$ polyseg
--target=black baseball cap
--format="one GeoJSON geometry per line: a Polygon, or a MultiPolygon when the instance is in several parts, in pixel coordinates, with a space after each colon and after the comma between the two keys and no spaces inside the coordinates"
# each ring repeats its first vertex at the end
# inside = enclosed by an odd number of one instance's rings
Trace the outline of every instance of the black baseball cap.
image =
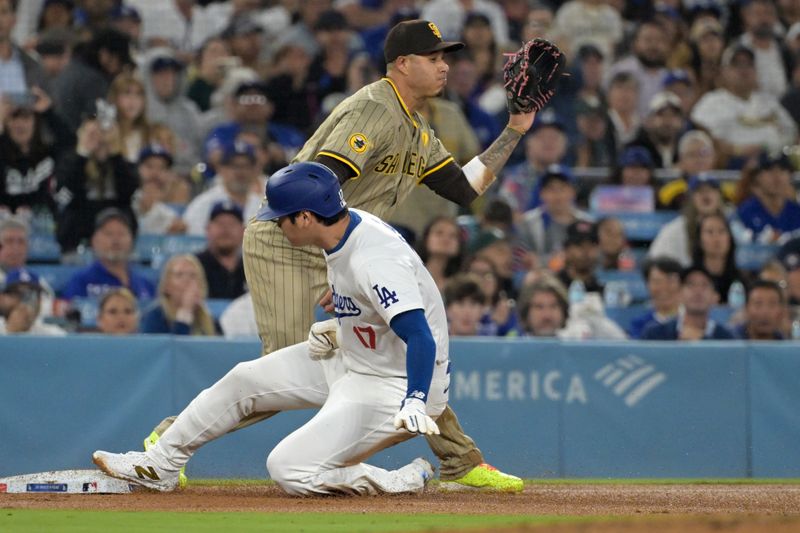
{"type": "Polygon", "coordinates": [[[453,52],[464,48],[464,43],[443,41],[438,27],[432,22],[420,19],[401,22],[394,26],[387,35],[384,47],[384,57],[387,64],[393,62],[398,56],[411,54],[422,55],[440,51],[453,52]]]}
{"type": "Polygon", "coordinates": [[[217,217],[224,214],[228,214],[233,216],[239,220],[239,222],[244,222],[243,210],[237,205],[231,201],[221,201],[214,204],[210,213],[209,221],[213,220],[217,217]]]}
{"type": "Polygon", "coordinates": [[[128,215],[120,209],[115,207],[108,207],[99,212],[96,216],[95,221],[95,231],[99,230],[107,223],[112,220],[117,220],[123,223],[131,232],[133,230],[131,221],[128,215]]]}
{"type": "Polygon", "coordinates": [[[598,244],[598,238],[596,225],[589,221],[581,220],[570,224],[567,228],[564,246],[568,246],[581,244],[585,242],[590,242],[594,244],[598,244]]]}

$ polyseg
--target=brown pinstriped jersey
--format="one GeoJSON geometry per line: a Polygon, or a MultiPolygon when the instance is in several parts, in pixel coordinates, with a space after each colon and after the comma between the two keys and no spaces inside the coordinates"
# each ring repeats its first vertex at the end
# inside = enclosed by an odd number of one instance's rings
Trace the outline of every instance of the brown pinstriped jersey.
{"type": "Polygon", "coordinates": [[[365,210],[383,219],[389,216],[397,204],[403,202],[413,188],[427,176],[453,162],[453,158],[443,146],[425,119],[418,113],[410,114],[391,80],[384,78],[366,86],[339,104],[301,149],[293,162],[313,160],[319,154],[335,158],[350,167],[356,175],[341,186],[348,206],[365,210]]]}

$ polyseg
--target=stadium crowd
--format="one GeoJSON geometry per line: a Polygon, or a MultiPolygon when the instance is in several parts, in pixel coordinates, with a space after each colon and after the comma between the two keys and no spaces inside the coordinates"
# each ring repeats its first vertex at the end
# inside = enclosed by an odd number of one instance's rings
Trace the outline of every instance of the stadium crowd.
{"type": "Polygon", "coordinates": [[[241,259],[243,229],[262,201],[267,176],[289,163],[323,118],[344,98],[383,74],[383,39],[396,22],[419,17],[436,23],[444,39],[464,41],[466,49],[446,57],[450,67],[446,92],[422,110],[446,148],[463,164],[490,144],[507,120],[502,74],[504,55],[532,37],[550,38],[568,55],[567,73],[491,190],[464,212],[420,185],[390,221],[417,250],[443,293],[452,335],[671,340],[800,338],[800,207],[793,177],[800,166],[800,0],[226,0],[0,0],[0,332],[57,335],[79,332],[247,336],[257,334],[241,259]]]}

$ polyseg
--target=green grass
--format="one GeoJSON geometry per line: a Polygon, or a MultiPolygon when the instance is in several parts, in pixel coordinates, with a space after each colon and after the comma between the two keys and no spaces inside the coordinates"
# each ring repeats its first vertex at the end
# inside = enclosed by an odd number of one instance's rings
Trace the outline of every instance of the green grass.
{"type": "Polygon", "coordinates": [[[162,512],[82,511],[66,510],[28,510],[0,509],[0,531],[7,533],[59,532],[66,533],[92,531],[153,533],[157,531],[189,531],[196,533],[225,531],[230,532],[280,532],[285,531],[310,533],[363,532],[461,530],[473,528],[495,528],[524,524],[544,524],[585,522],[596,520],[596,517],[528,516],[429,514],[410,515],[396,514],[310,513],[286,513],[162,512]]]}

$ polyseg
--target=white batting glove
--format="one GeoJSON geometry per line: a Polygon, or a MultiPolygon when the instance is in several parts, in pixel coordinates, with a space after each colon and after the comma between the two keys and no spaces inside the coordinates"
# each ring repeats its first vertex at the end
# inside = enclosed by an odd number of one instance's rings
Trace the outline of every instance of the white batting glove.
{"type": "Polygon", "coordinates": [[[440,434],[440,431],[435,421],[426,414],[426,407],[424,402],[416,398],[406,398],[403,403],[400,410],[395,416],[394,421],[394,425],[396,429],[405,428],[408,432],[426,435],[440,434]]]}
{"type": "Polygon", "coordinates": [[[329,359],[338,347],[338,332],[339,328],[337,319],[331,319],[315,323],[311,326],[308,338],[308,345],[309,357],[313,360],[329,359]]]}

